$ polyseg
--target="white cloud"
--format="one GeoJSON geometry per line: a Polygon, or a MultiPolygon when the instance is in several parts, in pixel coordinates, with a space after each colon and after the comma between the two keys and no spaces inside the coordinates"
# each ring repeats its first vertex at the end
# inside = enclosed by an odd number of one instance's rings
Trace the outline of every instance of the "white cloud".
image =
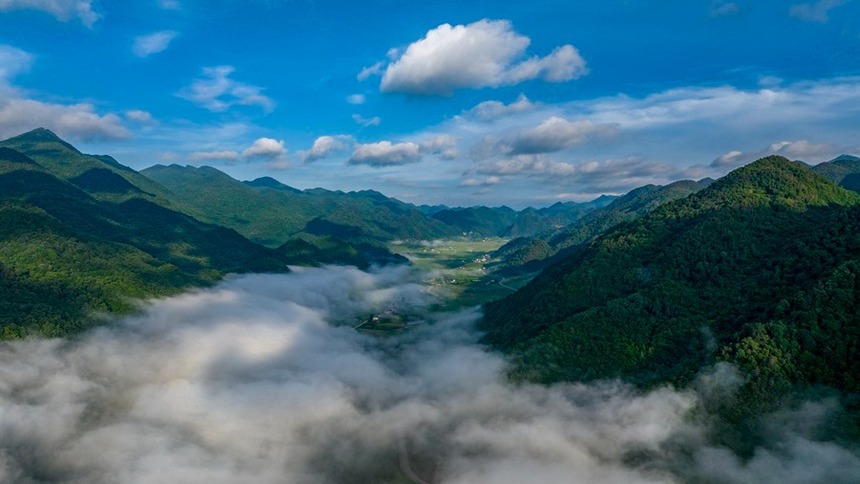
{"type": "Polygon", "coordinates": [[[484,120],[492,120],[532,110],[535,106],[524,94],[520,94],[517,100],[507,105],[499,101],[492,100],[483,102],[471,109],[468,113],[484,120]]]}
{"type": "Polygon", "coordinates": [[[325,135],[317,138],[313,143],[311,149],[301,154],[303,161],[310,162],[326,158],[332,154],[347,149],[347,142],[351,141],[351,137],[345,136],[331,136],[325,135]]]}
{"type": "Polygon", "coordinates": [[[446,134],[441,134],[423,141],[419,145],[421,153],[436,154],[442,158],[447,160],[456,159],[459,155],[459,151],[457,145],[457,140],[454,136],[446,134]]]}
{"type": "Polygon", "coordinates": [[[347,97],[346,99],[349,104],[358,105],[364,104],[366,102],[366,98],[364,94],[353,94],[348,96],[347,97]]]}
{"type": "Polygon", "coordinates": [[[813,143],[807,140],[787,141],[786,140],[773,143],[763,149],[746,152],[735,150],[729,152],[717,158],[709,166],[713,168],[731,168],[748,163],[769,155],[778,155],[795,160],[808,161],[809,159],[818,160],[827,159],[833,156],[837,149],[827,144],[819,143],[813,143]]]}
{"type": "Polygon", "coordinates": [[[713,160],[710,166],[713,167],[732,167],[737,166],[743,163],[744,159],[742,151],[733,150],[728,152],[713,160]]]}
{"type": "Polygon", "coordinates": [[[7,45],[0,44],[0,88],[18,74],[29,70],[33,61],[32,55],[20,49],[7,45]]]}
{"type": "Polygon", "coordinates": [[[829,11],[845,3],[848,0],[820,0],[813,3],[794,4],[789,7],[789,14],[793,17],[809,22],[826,23],[829,19],[829,11]]]}
{"type": "Polygon", "coordinates": [[[834,148],[828,145],[812,143],[807,140],[799,140],[797,141],[782,141],[771,145],[769,149],[770,153],[780,155],[794,159],[802,159],[808,157],[821,157],[833,152],[834,148]]]}
{"type": "Polygon", "coordinates": [[[466,178],[461,181],[460,186],[469,187],[486,187],[496,185],[500,183],[501,179],[497,176],[491,176],[483,178],[466,178]]]}
{"type": "Polygon", "coordinates": [[[240,158],[238,152],[230,150],[220,150],[222,151],[193,152],[187,158],[192,161],[236,161],[240,158]]]}
{"type": "Polygon", "coordinates": [[[246,158],[256,158],[272,160],[279,159],[283,159],[286,155],[287,151],[282,140],[277,140],[270,138],[263,137],[255,140],[253,144],[242,152],[242,156],[246,158]]]}
{"type": "Polygon", "coordinates": [[[617,124],[598,124],[585,120],[572,121],[559,117],[554,116],[546,119],[539,125],[516,134],[510,144],[510,154],[530,154],[554,152],[583,143],[588,139],[595,136],[611,136],[617,131],[617,124]]]}
{"type": "Polygon", "coordinates": [[[384,65],[386,64],[382,61],[380,61],[370,66],[364,67],[357,75],[357,80],[362,81],[367,79],[372,76],[382,75],[384,65]]]}
{"type": "Polygon", "coordinates": [[[168,10],[181,10],[181,3],[177,0],[158,0],[158,6],[163,9],[168,10]]]}
{"type": "Polygon", "coordinates": [[[740,12],[739,6],[735,3],[731,2],[727,2],[723,0],[716,0],[712,2],[709,13],[713,17],[725,16],[730,15],[734,15],[740,12]]]}
{"type": "Polygon", "coordinates": [[[128,138],[131,134],[123,124],[119,116],[111,113],[101,115],[95,112],[94,105],[87,103],[65,105],[53,103],[47,103],[29,99],[13,98],[0,101],[0,138],[12,136],[28,131],[36,127],[45,127],[55,132],[62,137],[87,141],[128,138]]]}
{"type": "Polygon", "coordinates": [[[457,25],[443,24],[427,32],[425,37],[409,45],[401,56],[388,65],[384,72],[380,86],[382,92],[400,92],[429,95],[451,95],[456,89],[490,87],[516,84],[530,79],[541,79],[548,82],[564,82],[582,76],[587,72],[585,62],[572,45],[559,46],[548,56],[523,59],[526,49],[530,43],[530,39],[515,32],[509,21],[484,19],[467,25],[457,25]]]}
{"type": "Polygon", "coordinates": [[[0,11],[4,11],[28,9],[38,10],[48,12],[61,21],[68,21],[74,18],[78,18],[82,24],[90,28],[101,16],[92,10],[92,0],[0,0],[0,11]]]}
{"type": "Polygon", "coordinates": [[[501,159],[481,162],[472,171],[477,174],[495,177],[525,177],[539,180],[542,184],[568,187],[573,183],[583,190],[590,193],[622,193],[636,187],[651,183],[664,184],[681,178],[678,174],[678,170],[666,163],[650,162],[636,158],[610,159],[602,161],[592,160],[577,163],[554,160],[541,155],[520,155],[501,159]]]}
{"type": "Polygon", "coordinates": [[[178,34],[176,31],[166,30],[136,37],[131,50],[139,57],[146,57],[153,54],[161,52],[167,49],[170,43],[178,34]]]}
{"type": "Polygon", "coordinates": [[[357,145],[349,159],[349,164],[362,164],[377,167],[400,165],[418,162],[421,156],[419,144],[408,142],[393,144],[389,141],[383,141],[375,143],[357,145]]]}
{"type": "Polygon", "coordinates": [[[195,81],[192,85],[181,90],[176,96],[192,102],[210,111],[217,112],[224,112],[236,105],[247,106],[258,106],[269,112],[273,110],[275,106],[274,101],[261,93],[263,89],[259,87],[242,83],[228,77],[236,70],[231,66],[204,67],[203,72],[205,79],[195,81]]]}
{"type": "Polygon", "coordinates": [[[64,104],[45,102],[27,98],[23,92],[9,82],[14,76],[29,69],[33,60],[33,56],[22,50],[6,45],[0,45],[0,138],[10,137],[38,127],[44,127],[52,130],[62,137],[85,141],[126,138],[130,136],[120,117],[113,113],[103,114],[97,113],[93,104],[89,103],[64,104]]]}
{"type": "Polygon", "coordinates": [[[125,118],[130,121],[142,126],[151,126],[157,124],[157,122],[152,116],[149,112],[141,110],[130,110],[125,112],[125,118]]]}
{"type": "Polygon", "coordinates": [[[381,122],[381,118],[377,116],[369,117],[371,118],[366,118],[358,114],[353,114],[352,119],[359,125],[363,127],[378,126],[381,122]]]}

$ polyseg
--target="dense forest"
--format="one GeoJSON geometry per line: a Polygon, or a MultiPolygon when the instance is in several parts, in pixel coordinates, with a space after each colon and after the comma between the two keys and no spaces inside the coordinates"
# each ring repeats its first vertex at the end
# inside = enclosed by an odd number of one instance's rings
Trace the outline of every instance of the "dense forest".
{"type": "Polygon", "coordinates": [[[664,204],[646,216],[616,226],[573,255],[548,268],[523,289],[502,300],[487,305],[483,323],[485,342],[514,356],[516,378],[544,382],[589,380],[619,376],[646,386],[664,382],[687,385],[702,368],[719,361],[733,362],[747,379],[741,393],[743,404],[732,406],[732,412],[753,413],[772,407],[794,392],[821,386],[851,393],[860,392],[860,195],[839,187],[800,164],[780,157],[767,157],[739,169],[690,196],[664,204]]]}

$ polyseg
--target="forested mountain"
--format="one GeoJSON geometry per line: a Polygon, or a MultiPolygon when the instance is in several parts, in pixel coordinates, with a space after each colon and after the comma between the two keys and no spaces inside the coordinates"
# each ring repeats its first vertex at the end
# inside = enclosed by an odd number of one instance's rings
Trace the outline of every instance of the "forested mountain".
{"type": "Polygon", "coordinates": [[[858,191],[858,185],[857,180],[860,175],[860,158],[849,155],[841,155],[833,160],[816,165],[811,169],[816,173],[830,180],[836,184],[854,191],[858,191]]]}
{"type": "MultiPolygon", "coordinates": [[[[99,171],[97,182],[87,181],[90,186],[106,180],[114,190],[108,193],[122,195],[123,201],[100,200],[73,183],[80,175],[67,181],[57,177],[32,158],[10,148],[0,148],[0,306],[0,324],[3,336],[14,337],[30,330],[53,336],[78,329],[94,311],[123,311],[131,308],[128,298],[174,293],[185,287],[208,284],[231,272],[262,271],[286,271],[286,260],[280,253],[249,241],[233,230],[201,222],[188,215],[170,209],[151,200],[151,196],[122,177],[114,177],[111,170],[99,171]]],[[[98,167],[87,170],[84,174],[103,169],[98,167]]],[[[99,191],[104,191],[106,185],[102,182],[99,191]]]]}
{"type": "MultiPolygon", "coordinates": [[[[403,263],[407,260],[377,246],[358,242],[350,244],[332,236],[307,234],[274,248],[256,244],[231,228],[198,220],[196,208],[163,186],[106,156],[85,155],[48,130],[40,129],[0,142],[0,337],[19,337],[32,332],[53,336],[73,332],[92,323],[97,312],[122,312],[132,309],[131,298],[142,298],[175,293],[189,287],[211,284],[230,272],[287,272],[287,264],[316,265],[323,263],[352,264],[364,268],[372,264],[403,263]]],[[[211,187],[213,200],[235,188],[249,190],[232,199],[237,203],[258,201],[258,192],[278,191],[289,192],[289,188],[264,182],[258,187],[244,185],[213,169],[199,169],[211,187]]],[[[267,205],[248,207],[253,213],[266,213],[267,205]]]]}
{"type": "Polygon", "coordinates": [[[493,208],[482,206],[475,207],[441,208],[428,207],[424,209],[430,211],[433,218],[441,221],[462,233],[477,236],[492,236],[513,237],[532,236],[540,233],[551,232],[576,221],[594,210],[607,206],[615,197],[604,195],[592,201],[582,203],[568,202],[558,202],[548,207],[538,209],[527,208],[518,212],[506,206],[493,208]]]}
{"type": "Polygon", "coordinates": [[[860,388],[860,196],[838,187],[799,164],[774,155],[742,167],[695,194],[664,204],[644,217],[616,226],[575,254],[546,269],[527,286],[503,300],[485,305],[484,342],[515,355],[517,376],[535,381],[585,380],[622,376],[644,384],[669,381],[687,383],[703,366],[723,359],[737,364],[747,379],[738,409],[768,406],[794,388],[821,384],[853,393],[860,388]]]}
{"type": "Polygon", "coordinates": [[[580,249],[582,245],[609,229],[624,222],[630,222],[651,212],[664,203],[683,198],[708,186],[713,180],[705,179],[698,182],[690,181],[680,181],[664,186],[648,185],[635,189],[620,197],[612,199],[608,205],[587,212],[580,218],[559,229],[530,238],[516,237],[496,252],[494,256],[502,260],[495,269],[508,273],[536,271],[580,249]]]}
{"type": "Polygon", "coordinates": [[[457,230],[427,216],[415,207],[374,191],[342,192],[319,189],[300,191],[271,179],[263,179],[243,183],[214,168],[172,165],[168,166],[157,165],[140,172],[170,189],[183,203],[191,206],[207,220],[235,229],[252,240],[274,247],[301,233],[338,238],[358,243],[399,239],[430,239],[458,234],[457,230]]]}

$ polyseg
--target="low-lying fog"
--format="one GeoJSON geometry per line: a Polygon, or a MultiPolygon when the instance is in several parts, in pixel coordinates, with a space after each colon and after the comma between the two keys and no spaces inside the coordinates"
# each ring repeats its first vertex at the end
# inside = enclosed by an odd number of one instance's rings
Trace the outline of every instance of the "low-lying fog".
{"type": "MultiPolygon", "coordinates": [[[[443,482],[447,483],[600,482],[860,482],[860,459],[856,450],[804,438],[816,415],[827,414],[827,404],[811,404],[793,413],[782,413],[772,441],[744,460],[725,449],[704,444],[709,418],[696,410],[699,394],[662,387],[644,394],[620,382],[542,386],[508,384],[504,359],[479,346],[473,326],[480,313],[430,314],[403,335],[378,338],[356,332],[350,325],[395,301],[415,312],[431,303],[414,270],[404,267],[367,273],[350,268],[301,269],[286,275],[254,275],[232,278],[213,288],[146,303],[142,313],[90,332],[74,340],[30,340],[0,344],[0,482],[129,483],[198,483],[443,482]]],[[[731,391],[738,379],[729,366],[719,366],[700,378],[700,392],[731,391]]]]}

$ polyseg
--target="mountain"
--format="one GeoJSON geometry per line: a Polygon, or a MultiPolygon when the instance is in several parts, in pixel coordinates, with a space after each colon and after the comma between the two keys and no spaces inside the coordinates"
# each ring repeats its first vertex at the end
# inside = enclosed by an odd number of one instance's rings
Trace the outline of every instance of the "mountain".
{"type": "Polygon", "coordinates": [[[448,208],[437,211],[431,215],[432,218],[454,228],[460,233],[467,234],[471,233],[477,236],[501,236],[516,220],[517,212],[510,208],[506,207],[491,208],[483,206],[463,208],[448,208]]]}
{"type": "Polygon", "coordinates": [[[605,206],[596,208],[564,227],[533,238],[525,237],[515,238],[494,253],[493,257],[502,260],[494,268],[509,274],[520,272],[531,272],[536,271],[580,249],[582,245],[614,226],[640,218],[665,203],[686,197],[708,186],[713,180],[705,179],[698,182],[688,181],[678,181],[665,186],[648,185],[635,189],[620,197],[604,198],[605,206]]]}
{"type": "Polygon", "coordinates": [[[317,236],[347,237],[347,242],[363,243],[389,241],[395,239],[431,239],[457,234],[452,228],[427,216],[413,206],[385,196],[379,192],[365,191],[347,193],[320,189],[300,191],[271,179],[259,179],[252,182],[241,182],[214,168],[172,165],[168,166],[157,165],[140,172],[170,189],[183,203],[191,206],[208,221],[233,228],[252,240],[273,247],[282,244],[297,234],[306,233],[317,236]]]}
{"type": "Polygon", "coordinates": [[[860,158],[853,156],[843,154],[833,160],[816,165],[811,169],[816,173],[830,180],[836,184],[857,192],[857,177],[860,176],[860,158]]]}
{"type": "Polygon", "coordinates": [[[42,169],[60,179],[75,183],[88,194],[99,200],[118,202],[142,196],[159,205],[186,213],[193,213],[191,207],[178,203],[176,197],[165,188],[109,156],[84,154],[49,130],[43,128],[39,128],[0,142],[0,147],[8,148],[25,155],[39,164],[42,169]]]}
{"type": "Polygon", "coordinates": [[[593,210],[608,206],[616,197],[604,195],[592,201],[582,203],[568,202],[557,202],[551,206],[538,209],[527,208],[518,212],[506,206],[492,208],[483,206],[450,208],[444,207],[425,207],[421,209],[433,218],[453,227],[461,233],[476,236],[492,236],[515,237],[529,236],[552,231],[578,220],[593,210]]]}
{"type": "Polygon", "coordinates": [[[172,210],[154,202],[142,189],[113,174],[113,170],[92,168],[67,181],[56,176],[27,155],[4,146],[0,151],[0,299],[0,336],[15,337],[33,331],[52,336],[75,331],[93,322],[91,315],[96,312],[123,312],[134,308],[129,299],[171,294],[188,287],[209,284],[232,272],[286,271],[286,260],[277,252],[249,241],[233,230],[201,222],[186,214],[172,210]],[[120,202],[100,200],[77,185],[75,181],[90,188],[94,185],[129,194],[128,198],[120,202]]]}
{"type": "Polygon", "coordinates": [[[704,366],[723,360],[735,363],[747,378],[736,410],[772,405],[794,388],[822,385],[852,392],[860,391],[860,229],[860,196],[839,187],[797,163],[778,157],[768,157],[736,170],[693,195],[664,204],[644,217],[616,226],[573,255],[547,268],[522,290],[485,307],[484,342],[515,356],[515,376],[535,381],[583,380],[622,377],[646,385],[664,382],[688,383],[704,366]]]}

